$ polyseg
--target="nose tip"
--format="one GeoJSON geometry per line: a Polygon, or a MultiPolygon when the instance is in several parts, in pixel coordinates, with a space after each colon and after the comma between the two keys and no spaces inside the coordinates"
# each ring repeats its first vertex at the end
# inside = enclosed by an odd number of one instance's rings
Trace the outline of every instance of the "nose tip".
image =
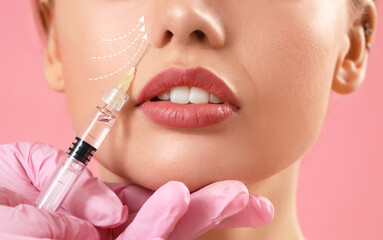
{"type": "Polygon", "coordinates": [[[214,11],[214,9],[210,8],[200,1],[174,0],[158,0],[154,5],[153,11],[154,19],[152,37],[153,45],[159,48],[163,47],[172,42],[183,45],[195,43],[205,44],[215,48],[219,48],[225,45],[225,30],[223,25],[218,16],[214,11]]]}

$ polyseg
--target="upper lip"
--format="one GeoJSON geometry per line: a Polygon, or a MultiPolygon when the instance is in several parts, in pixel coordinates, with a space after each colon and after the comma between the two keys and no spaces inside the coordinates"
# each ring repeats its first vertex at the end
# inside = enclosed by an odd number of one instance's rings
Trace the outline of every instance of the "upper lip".
{"type": "Polygon", "coordinates": [[[237,99],[233,93],[223,80],[218,77],[213,73],[201,67],[192,68],[188,69],[183,69],[172,67],[161,71],[152,78],[144,87],[139,94],[137,98],[137,105],[140,105],[145,102],[172,88],[179,86],[184,86],[197,87],[205,90],[213,94],[222,100],[238,108],[237,99]]]}

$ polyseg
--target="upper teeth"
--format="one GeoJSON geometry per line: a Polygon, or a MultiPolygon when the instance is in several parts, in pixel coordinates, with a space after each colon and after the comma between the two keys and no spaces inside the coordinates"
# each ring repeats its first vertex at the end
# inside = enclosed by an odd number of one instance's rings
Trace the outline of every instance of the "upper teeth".
{"type": "Polygon", "coordinates": [[[183,86],[178,86],[180,87],[175,87],[157,96],[159,99],[165,101],[170,100],[171,102],[183,104],[194,103],[194,104],[207,103],[223,103],[223,101],[214,95],[200,88],[195,87],[183,86]]]}

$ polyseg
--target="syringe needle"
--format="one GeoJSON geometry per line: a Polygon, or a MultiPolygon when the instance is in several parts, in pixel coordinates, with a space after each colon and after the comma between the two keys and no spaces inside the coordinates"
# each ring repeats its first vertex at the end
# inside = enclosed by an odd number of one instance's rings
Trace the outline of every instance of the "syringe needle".
{"type": "Polygon", "coordinates": [[[136,68],[139,63],[145,55],[149,49],[151,45],[150,42],[146,48],[143,53],[137,61],[135,65],[132,67],[136,68]]]}
{"type": "Polygon", "coordinates": [[[140,57],[135,64],[125,75],[120,81],[117,88],[121,90],[121,91],[125,93],[128,89],[129,88],[131,83],[135,76],[137,66],[141,60],[145,55],[149,49],[151,45],[150,43],[149,43],[142,55],[140,57]]]}

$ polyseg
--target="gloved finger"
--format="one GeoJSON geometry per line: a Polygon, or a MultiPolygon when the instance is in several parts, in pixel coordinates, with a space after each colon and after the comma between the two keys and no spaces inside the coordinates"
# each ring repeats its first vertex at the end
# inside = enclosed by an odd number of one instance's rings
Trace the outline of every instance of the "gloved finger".
{"type": "Polygon", "coordinates": [[[16,206],[20,204],[28,204],[32,205],[33,204],[30,200],[26,199],[23,195],[16,193],[6,188],[0,187],[0,205],[8,206],[12,207],[16,206]]]}
{"type": "Polygon", "coordinates": [[[141,239],[151,239],[160,238],[166,239],[169,233],[173,231],[175,225],[188,209],[190,198],[189,190],[187,188],[183,183],[172,181],[160,187],[145,203],[137,214],[134,220],[117,239],[119,240],[128,239],[136,240],[141,239]]]}
{"type": "MultiPolygon", "coordinates": [[[[119,197],[123,204],[127,206],[129,210],[128,220],[124,223],[112,229],[111,232],[106,233],[107,235],[118,236],[123,232],[124,232],[127,227],[134,219],[137,213],[143,205],[149,198],[154,192],[154,191],[141,187],[134,185],[128,185],[120,183],[113,183],[103,182],[119,197]]],[[[99,230],[101,238],[105,235],[105,231],[99,230]]]]}
{"type": "Polygon", "coordinates": [[[13,234],[11,234],[0,232],[0,239],[13,240],[50,240],[47,238],[38,238],[26,236],[22,236],[13,234]]]}
{"type": "Polygon", "coordinates": [[[191,194],[191,197],[188,211],[182,218],[176,226],[174,230],[169,236],[169,240],[174,239],[174,240],[183,239],[193,239],[199,236],[213,228],[223,220],[243,210],[246,206],[248,204],[249,196],[248,190],[244,184],[238,181],[230,180],[226,181],[222,181],[211,184],[191,194]]]}
{"type": "Polygon", "coordinates": [[[79,178],[65,200],[62,205],[72,215],[90,222],[94,225],[99,227],[112,228],[124,223],[128,217],[128,207],[123,205],[121,201],[115,193],[99,179],[95,177],[92,177],[91,173],[88,169],[84,169],[84,171],[79,178]]]}
{"type": "Polygon", "coordinates": [[[32,201],[36,199],[39,193],[39,192],[33,184],[33,179],[29,179],[29,175],[30,177],[35,178],[33,173],[31,173],[30,168],[25,169],[24,165],[28,165],[27,159],[25,159],[29,156],[21,151],[26,150],[30,149],[24,146],[27,144],[21,144],[15,143],[6,145],[0,148],[0,186],[7,188],[13,191],[24,195],[32,201]],[[20,149],[22,145],[25,148],[20,149]]]}
{"type": "MultiPolygon", "coordinates": [[[[123,205],[116,195],[98,179],[93,177],[89,170],[85,169],[62,205],[69,213],[79,218],[87,220],[96,226],[105,227],[111,227],[116,226],[126,221],[128,214],[127,207],[123,205]]],[[[21,144],[17,143],[13,145],[10,145],[8,151],[13,153],[16,159],[5,165],[4,172],[12,172],[11,176],[9,176],[10,181],[15,181],[18,183],[12,182],[6,184],[10,186],[16,186],[14,190],[28,197],[32,194],[35,198],[39,195],[36,189],[40,191],[46,186],[51,176],[59,163],[66,155],[66,153],[50,146],[39,143],[29,144],[21,144]],[[10,171],[5,170],[10,168],[10,171]]]]}
{"type": "Polygon", "coordinates": [[[52,212],[41,210],[31,205],[21,204],[15,207],[0,206],[0,232],[9,234],[33,237],[38,238],[69,239],[67,240],[76,239],[100,239],[97,230],[89,223],[83,220],[74,217],[52,212]]]}
{"type": "Polygon", "coordinates": [[[136,213],[140,210],[142,206],[149,198],[154,192],[154,191],[141,187],[134,185],[128,185],[120,183],[112,183],[104,182],[119,198],[123,204],[127,206],[130,214],[136,213]]]}
{"type": "Polygon", "coordinates": [[[249,201],[247,205],[243,210],[236,214],[225,219],[214,228],[228,228],[249,227],[256,227],[264,225],[272,221],[274,214],[274,208],[272,203],[265,197],[253,194],[250,194],[249,201]]]}

